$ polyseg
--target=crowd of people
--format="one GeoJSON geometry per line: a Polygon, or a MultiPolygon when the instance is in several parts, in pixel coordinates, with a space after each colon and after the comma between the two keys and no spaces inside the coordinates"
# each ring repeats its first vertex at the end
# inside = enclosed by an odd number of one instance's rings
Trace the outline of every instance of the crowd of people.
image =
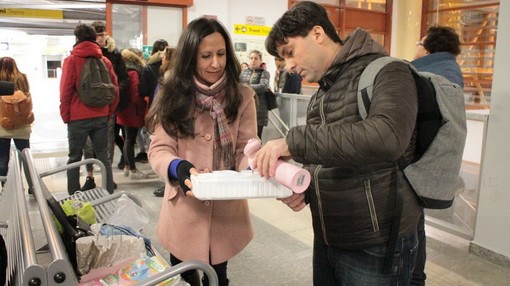
{"type": "MultiPolygon", "coordinates": [[[[104,23],[80,24],[75,28],[76,44],[63,63],[60,87],[60,115],[67,127],[69,150],[68,164],[87,158],[98,158],[107,168],[107,190],[112,194],[117,187],[112,175],[113,155],[117,145],[121,154],[117,167],[132,180],[144,179],[149,176],[137,167],[137,163],[148,163],[164,183],[153,195],[163,197],[157,235],[160,243],[169,251],[171,264],[196,259],[209,262],[217,273],[220,285],[228,285],[227,265],[229,259],[241,251],[254,238],[247,200],[201,201],[194,197],[190,178],[192,174],[217,170],[244,170],[248,168],[248,157],[242,152],[249,139],[262,137],[264,128],[268,123],[268,94],[301,93],[301,80],[320,84],[308,107],[306,124],[291,128],[285,138],[268,141],[255,155],[253,168],[266,177],[274,177],[276,160],[283,157],[302,164],[313,175],[309,190],[281,200],[293,210],[299,211],[309,204],[312,215],[314,232],[313,285],[424,285],[425,245],[424,216],[410,185],[397,165],[411,162],[416,138],[417,91],[414,79],[407,65],[397,62],[385,66],[375,81],[370,116],[362,121],[356,107],[357,79],[368,64],[388,52],[365,31],[358,28],[344,39],[340,38],[322,6],[310,1],[300,1],[277,20],[265,42],[268,53],[276,58],[271,93],[271,76],[258,49],[250,51],[248,61],[241,64],[235,53],[228,30],[216,19],[198,18],[188,23],[175,48],[162,39],[154,42],[150,56],[146,61],[138,49],[118,50],[104,23]],[[111,81],[113,98],[105,106],[90,106],[79,95],[83,67],[89,58],[101,59],[111,81]],[[398,220],[398,228],[394,230],[393,195],[395,185],[402,196],[402,213],[398,220]],[[397,238],[393,247],[388,246],[393,237],[397,238]],[[135,156],[136,145],[140,152],[135,156]]],[[[417,69],[437,73],[462,86],[462,74],[454,59],[460,52],[460,42],[454,30],[446,27],[432,27],[417,45],[416,59],[412,63],[417,69]]],[[[19,150],[29,147],[30,123],[10,130],[0,126],[0,176],[6,176],[11,139],[19,150]]],[[[15,88],[30,97],[28,78],[18,70],[15,60],[4,56],[0,61],[0,80],[15,82],[15,88]]],[[[88,166],[84,186],[80,185],[79,168],[67,171],[67,190],[69,194],[94,188],[93,166],[88,166]]],[[[197,271],[188,271],[181,276],[192,285],[209,285],[205,275],[201,282],[197,271]]]]}

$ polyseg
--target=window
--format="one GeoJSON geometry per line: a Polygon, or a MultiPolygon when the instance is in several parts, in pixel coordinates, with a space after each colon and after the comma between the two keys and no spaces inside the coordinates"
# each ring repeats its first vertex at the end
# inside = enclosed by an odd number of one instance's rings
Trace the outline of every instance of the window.
{"type": "Polygon", "coordinates": [[[424,19],[426,19],[426,27],[422,27],[422,34],[424,34],[427,27],[434,25],[450,26],[456,30],[461,39],[462,47],[462,51],[457,60],[463,72],[465,84],[466,105],[468,109],[479,109],[488,108],[490,104],[494,60],[497,31],[497,24],[499,13],[499,1],[490,0],[460,1],[432,0],[424,0],[423,7],[425,12],[424,19]]]}
{"type": "Polygon", "coordinates": [[[46,63],[47,74],[47,78],[57,78],[57,71],[60,67],[61,69],[61,61],[59,60],[47,60],[46,63]]]}

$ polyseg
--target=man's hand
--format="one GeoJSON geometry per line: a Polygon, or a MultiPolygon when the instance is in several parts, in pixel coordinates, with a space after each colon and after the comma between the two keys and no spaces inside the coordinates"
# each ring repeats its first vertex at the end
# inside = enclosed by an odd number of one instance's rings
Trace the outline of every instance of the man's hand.
{"type": "Polygon", "coordinates": [[[258,171],[260,175],[266,178],[274,177],[276,168],[276,164],[277,160],[281,157],[285,157],[290,156],[290,154],[287,143],[285,137],[280,139],[272,140],[267,142],[254,156],[253,163],[253,169],[258,171]]]}
{"type": "Polygon", "coordinates": [[[284,203],[290,208],[296,212],[301,210],[306,206],[304,193],[293,193],[290,197],[279,199],[277,199],[281,201],[284,203]]]}

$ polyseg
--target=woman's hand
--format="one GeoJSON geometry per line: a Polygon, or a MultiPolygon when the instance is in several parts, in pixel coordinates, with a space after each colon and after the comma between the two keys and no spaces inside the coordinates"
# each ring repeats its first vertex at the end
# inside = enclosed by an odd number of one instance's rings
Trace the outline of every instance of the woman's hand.
{"type": "MultiPolygon", "coordinates": [[[[192,183],[190,178],[189,178],[185,180],[184,183],[189,189],[189,190],[185,192],[185,195],[191,198],[196,198],[192,190],[192,183]]],[[[199,173],[195,167],[194,167],[190,169],[190,175],[196,175],[199,173]]],[[[201,173],[210,173],[210,170],[207,168],[200,172],[201,173]]]]}

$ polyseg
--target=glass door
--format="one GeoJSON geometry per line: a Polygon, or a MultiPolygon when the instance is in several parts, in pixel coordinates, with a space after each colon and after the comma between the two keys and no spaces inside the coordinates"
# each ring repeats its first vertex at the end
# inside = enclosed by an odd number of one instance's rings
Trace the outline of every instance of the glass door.
{"type": "Polygon", "coordinates": [[[143,46],[152,46],[153,42],[159,39],[164,39],[172,46],[176,46],[179,37],[182,31],[182,27],[183,17],[182,8],[174,7],[148,6],[117,4],[112,4],[112,34],[119,49],[128,48],[136,48],[143,50],[143,46]]]}

